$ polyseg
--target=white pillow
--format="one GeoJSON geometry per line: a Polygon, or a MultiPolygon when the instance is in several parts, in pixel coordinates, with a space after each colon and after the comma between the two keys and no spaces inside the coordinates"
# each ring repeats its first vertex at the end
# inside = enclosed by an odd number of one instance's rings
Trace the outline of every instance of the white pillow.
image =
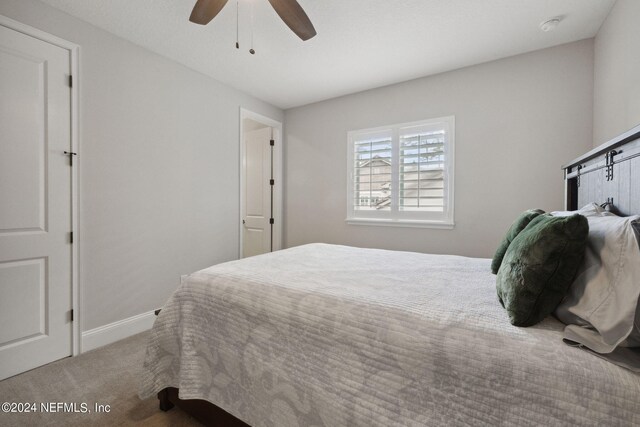
{"type": "Polygon", "coordinates": [[[616,216],[612,213],[607,211],[595,203],[591,203],[586,205],[582,208],[576,211],[557,211],[551,212],[551,216],[561,216],[561,217],[574,215],[575,214],[580,214],[586,217],[601,216],[616,216]]]}
{"type": "Polygon", "coordinates": [[[612,214],[606,216],[601,213],[587,217],[590,227],[585,258],[567,294],[554,313],[566,325],[563,338],[583,345],[597,353],[604,354],[611,353],[618,347],[640,346],[640,309],[638,302],[640,295],[640,242],[634,225],[640,220],[640,216],[628,217],[619,217],[612,214]]]}
{"type": "MultiPolygon", "coordinates": [[[[635,320],[634,322],[635,326],[633,330],[629,336],[624,343],[621,343],[621,346],[632,347],[636,347],[640,348],[640,297],[638,301],[638,306],[636,312],[635,320]]],[[[640,249],[640,222],[634,222],[633,227],[636,235],[636,239],[639,244],[640,249]]],[[[640,284],[637,285],[640,286],[640,284]]]]}

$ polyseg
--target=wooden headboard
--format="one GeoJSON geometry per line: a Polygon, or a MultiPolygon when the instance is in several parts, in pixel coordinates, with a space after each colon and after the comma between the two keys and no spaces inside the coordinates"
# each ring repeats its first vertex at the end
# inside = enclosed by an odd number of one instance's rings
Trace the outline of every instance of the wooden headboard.
{"type": "Polygon", "coordinates": [[[626,216],[634,214],[640,214],[640,125],[575,159],[563,167],[565,176],[565,209],[570,210],[576,210],[589,203],[594,202],[600,205],[607,204],[611,211],[619,215],[626,216]]]}

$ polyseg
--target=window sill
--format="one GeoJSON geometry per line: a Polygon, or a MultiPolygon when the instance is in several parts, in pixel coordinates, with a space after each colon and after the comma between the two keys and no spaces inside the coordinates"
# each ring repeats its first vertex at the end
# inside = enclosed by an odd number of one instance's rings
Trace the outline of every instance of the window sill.
{"type": "Polygon", "coordinates": [[[420,228],[445,229],[454,229],[455,224],[451,221],[417,220],[402,220],[380,219],[356,218],[347,218],[346,220],[347,224],[352,225],[378,226],[395,227],[420,228]]]}

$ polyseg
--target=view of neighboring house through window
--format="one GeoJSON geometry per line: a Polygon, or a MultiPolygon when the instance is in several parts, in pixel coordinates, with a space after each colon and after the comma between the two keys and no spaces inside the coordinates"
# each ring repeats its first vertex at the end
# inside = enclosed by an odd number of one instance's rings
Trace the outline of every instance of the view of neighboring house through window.
{"type": "Polygon", "coordinates": [[[354,206],[359,210],[390,210],[390,195],[392,176],[392,138],[390,133],[386,135],[382,133],[378,135],[373,134],[354,142],[354,153],[355,157],[354,172],[354,206]]]}
{"type": "Polygon", "coordinates": [[[349,155],[348,222],[387,225],[438,226],[453,227],[453,171],[454,117],[441,118],[380,128],[349,132],[349,155]]]}

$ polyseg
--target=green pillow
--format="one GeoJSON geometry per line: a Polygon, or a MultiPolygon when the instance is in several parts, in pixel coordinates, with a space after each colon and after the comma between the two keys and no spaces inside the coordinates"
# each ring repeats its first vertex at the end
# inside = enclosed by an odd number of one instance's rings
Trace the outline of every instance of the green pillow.
{"type": "Polygon", "coordinates": [[[493,274],[497,274],[508,247],[516,236],[535,218],[544,213],[544,211],[539,209],[535,209],[533,210],[527,210],[520,215],[510,227],[497,249],[491,264],[491,270],[493,274]]]}
{"type": "Polygon", "coordinates": [[[578,214],[567,217],[556,217],[548,215],[542,215],[532,220],[529,224],[510,244],[497,276],[497,291],[500,302],[507,311],[511,323],[516,326],[531,326],[542,320],[554,310],[564,297],[582,261],[586,248],[587,237],[589,228],[587,218],[578,214]]]}

